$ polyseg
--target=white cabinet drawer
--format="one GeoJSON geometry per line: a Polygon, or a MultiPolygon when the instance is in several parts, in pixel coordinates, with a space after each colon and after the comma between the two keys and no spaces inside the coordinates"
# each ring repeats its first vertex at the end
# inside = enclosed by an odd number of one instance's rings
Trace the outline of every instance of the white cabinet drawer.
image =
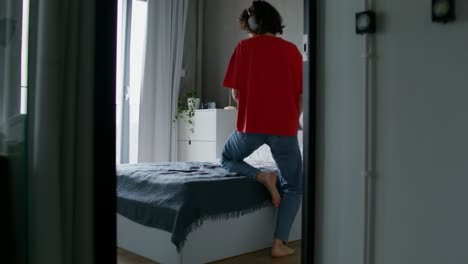
{"type": "Polygon", "coordinates": [[[194,121],[192,125],[187,124],[184,117],[178,120],[178,140],[186,140],[211,141],[216,141],[216,111],[196,111],[192,121],[194,121]],[[194,129],[193,134],[190,130],[190,127],[194,129]]]}
{"type": "Polygon", "coordinates": [[[196,110],[193,119],[193,125],[188,125],[183,118],[178,121],[178,152],[177,157],[179,161],[213,161],[218,159],[220,155],[225,142],[228,137],[235,129],[237,111],[220,109],[204,109],[200,110],[196,110]],[[190,127],[194,129],[193,134],[190,130],[190,127]]]}
{"type": "Polygon", "coordinates": [[[207,141],[185,140],[178,140],[178,161],[214,161],[218,158],[216,155],[216,141],[207,141]]]}

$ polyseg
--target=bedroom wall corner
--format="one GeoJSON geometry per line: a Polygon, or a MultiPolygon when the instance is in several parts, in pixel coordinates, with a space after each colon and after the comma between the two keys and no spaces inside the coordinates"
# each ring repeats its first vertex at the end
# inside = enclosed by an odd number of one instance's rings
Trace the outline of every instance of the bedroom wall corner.
{"type": "MultiPolygon", "coordinates": [[[[240,28],[238,18],[243,9],[251,5],[252,0],[240,0],[236,1],[228,0],[205,0],[203,35],[203,78],[202,91],[205,101],[212,101],[216,102],[217,108],[223,108],[229,104],[229,91],[222,87],[222,83],[228,63],[237,42],[248,37],[240,28]]],[[[303,0],[290,0],[286,1],[276,0],[269,0],[268,2],[278,9],[283,18],[285,26],[283,38],[296,44],[300,51],[302,46],[303,32],[303,0]]]]}

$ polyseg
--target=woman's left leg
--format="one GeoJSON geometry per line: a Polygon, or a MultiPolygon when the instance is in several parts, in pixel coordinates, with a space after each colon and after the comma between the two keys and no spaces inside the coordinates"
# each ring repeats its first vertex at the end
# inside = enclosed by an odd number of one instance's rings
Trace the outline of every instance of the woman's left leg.
{"type": "Polygon", "coordinates": [[[276,186],[277,178],[276,173],[263,171],[250,165],[243,160],[264,143],[267,136],[262,134],[246,133],[242,133],[235,130],[228,139],[224,146],[220,162],[224,168],[230,171],[254,178],[265,186],[272,196],[272,203],[275,207],[279,207],[281,200],[279,192],[276,186]]]}
{"type": "MultiPolygon", "coordinates": [[[[288,242],[290,230],[296,216],[301,203],[302,191],[302,158],[298,144],[298,140],[296,136],[272,136],[268,138],[266,143],[270,146],[273,156],[280,172],[281,181],[281,192],[282,194],[281,203],[278,211],[277,218],[276,228],[274,236],[276,240],[288,242]]],[[[272,254],[278,256],[291,254],[295,251],[284,250],[284,252],[280,250],[275,254],[275,244],[279,249],[283,248],[275,241],[272,254]]]]}

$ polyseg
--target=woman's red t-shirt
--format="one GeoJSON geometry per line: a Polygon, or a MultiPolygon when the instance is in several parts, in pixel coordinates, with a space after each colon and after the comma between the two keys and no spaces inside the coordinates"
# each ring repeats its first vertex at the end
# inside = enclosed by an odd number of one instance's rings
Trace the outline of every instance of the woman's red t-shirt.
{"type": "Polygon", "coordinates": [[[237,45],[231,57],[223,83],[223,87],[232,88],[238,90],[238,105],[237,128],[239,132],[290,136],[297,135],[300,112],[300,97],[302,93],[302,56],[295,45],[281,38],[269,35],[256,35],[251,38],[240,41],[237,45]]]}

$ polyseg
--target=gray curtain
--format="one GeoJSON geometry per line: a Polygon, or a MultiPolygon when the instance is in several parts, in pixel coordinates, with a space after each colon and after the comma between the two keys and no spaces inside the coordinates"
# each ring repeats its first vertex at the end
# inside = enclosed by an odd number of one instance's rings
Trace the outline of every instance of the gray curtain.
{"type": "Polygon", "coordinates": [[[139,123],[138,158],[138,162],[154,162],[176,160],[176,135],[173,120],[176,109],[180,86],[184,40],[189,0],[148,0],[148,17],[144,67],[143,74],[143,82],[141,92],[139,123]]]}
{"type": "Polygon", "coordinates": [[[95,0],[43,0],[34,2],[37,7],[37,21],[30,21],[37,24],[36,50],[30,56],[31,61],[36,63],[29,69],[36,69],[30,73],[34,78],[30,80],[31,91],[34,96],[29,98],[30,133],[29,194],[29,234],[29,263],[47,264],[81,263],[94,263],[93,210],[94,206],[93,187],[93,177],[114,177],[110,175],[94,175],[93,131],[94,113],[93,105],[95,90],[104,88],[95,86],[95,0]]]}
{"type": "Polygon", "coordinates": [[[9,132],[13,119],[20,118],[20,95],[21,57],[21,33],[22,11],[22,5],[21,1],[3,0],[0,3],[0,153],[7,153],[7,147],[6,142],[10,136],[16,136],[9,132]]]}
{"type": "Polygon", "coordinates": [[[26,207],[24,202],[25,190],[25,182],[24,167],[25,159],[24,152],[25,132],[25,116],[20,113],[21,42],[22,38],[21,30],[22,22],[22,2],[15,0],[0,0],[0,157],[1,161],[0,168],[0,178],[3,182],[0,186],[0,194],[3,205],[0,235],[6,238],[6,247],[0,250],[4,263],[15,263],[24,262],[25,258],[21,254],[25,248],[25,241],[21,239],[13,239],[13,233],[18,237],[25,237],[25,213],[26,207]]]}

